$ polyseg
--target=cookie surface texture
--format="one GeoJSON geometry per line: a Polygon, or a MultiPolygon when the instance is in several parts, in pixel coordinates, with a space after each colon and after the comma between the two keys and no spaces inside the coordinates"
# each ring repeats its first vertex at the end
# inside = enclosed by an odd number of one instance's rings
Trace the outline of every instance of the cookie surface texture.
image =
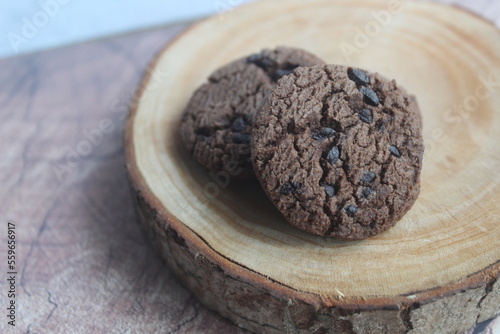
{"type": "Polygon", "coordinates": [[[273,88],[279,78],[289,74],[299,66],[310,66],[325,63],[312,54],[300,49],[285,47],[279,47],[273,50],[266,49],[261,52],[235,61],[217,70],[209,76],[208,81],[197,89],[188,103],[181,120],[181,137],[188,150],[199,163],[215,173],[225,172],[232,176],[239,178],[254,177],[250,149],[252,124],[256,112],[263,104],[267,93],[273,88]]]}
{"type": "Polygon", "coordinates": [[[314,234],[349,240],[363,239],[385,231],[396,223],[411,208],[419,193],[419,182],[424,147],[421,132],[422,123],[416,99],[408,94],[393,81],[389,81],[378,74],[374,74],[359,69],[333,65],[326,65],[298,69],[280,80],[255,119],[252,148],[255,172],[267,194],[274,204],[290,223],[298,228],[314,234]]]}

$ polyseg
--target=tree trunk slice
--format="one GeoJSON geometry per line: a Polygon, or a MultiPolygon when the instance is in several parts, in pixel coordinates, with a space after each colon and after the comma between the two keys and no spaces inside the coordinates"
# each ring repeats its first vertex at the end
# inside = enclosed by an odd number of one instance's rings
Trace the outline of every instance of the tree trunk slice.
{"type": "Polygon", "coordinates": [[[203,303],[243,327],[256,332],[408,333],[453,333],[490,318],[500,311],[500,205],[500,110],[500,32],[481,19],[457,8],[422,2],[406,2],[399,12],[390,14],[387,1],[317,0],[271,1],[258,2],[204,21],[192,27],[160,53],[142,84],[126,125],[127,166],[142,221],[164,258],[180,279],[203,303]],[[191,94],[213,70],[235,58],[278,45],[298,46],[312,51],[330,63],[358,66],[394,78],[417,97],[422,110],[426,145],[420,197],[407,215],[391,230],[364,241],[346,242],[309,235],[290,226],[272,205],[255,181],[229,180],[222,175],[215,176],[195,163],[180,143],[178,132],[180,116],[191,94]],[[356,34],[366,30],[370,35],[367,40],[356,34]]]}

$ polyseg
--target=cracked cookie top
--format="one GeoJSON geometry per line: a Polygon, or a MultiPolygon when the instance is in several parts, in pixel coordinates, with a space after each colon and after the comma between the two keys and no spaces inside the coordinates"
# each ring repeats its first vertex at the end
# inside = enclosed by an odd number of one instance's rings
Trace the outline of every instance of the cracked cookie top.
{"type": "Polygon", "coordinates": [[[333,65],[322,65],[296,69],[292,74],[280,79],[264,105],[256,116],[252,136],[252,153],[255,172],[270,199],[291,224],[310,233],[349,240],[364,239],[386,230],[395,224],[411,207],[419,194],[419,181],[424,147],[421,132],[421,117],[415,98],[407,94],[394,80],[389,81],[378,74],[373,74],[360,69],[333,65]]]}
{"type": "Polygon", "coordinates": [[[219,69],[209,76],[208,81],[196,90],[188,103],[181,120],[181,136],[187,148],[199,163],[216,173],[223,171],[228,173],[232,176],[242,178],[254,176],[250,150],[251,136],[251,129],[255,114],[264,102],[266,94],[273,88],[277,80],[286,75],[290,74],[297,67],[323,64],[325,63],[314,55],[303,50],[286,47],[279,47],[273,50],[266,49],[259,53],[235,61],[219,69]]]}

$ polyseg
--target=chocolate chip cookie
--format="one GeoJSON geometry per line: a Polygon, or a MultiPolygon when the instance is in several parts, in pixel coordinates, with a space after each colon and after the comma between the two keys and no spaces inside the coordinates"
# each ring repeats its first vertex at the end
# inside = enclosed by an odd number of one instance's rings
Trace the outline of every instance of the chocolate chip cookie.
{"type": "Polygon", "coordinates": [[[262,106],[266,95],[274,86],[280,78],[289,74],[297,67],[324,64],[322,60],[314,55],[303,50],[286,47],[279,47],[273,50],[266,49],[259,53],[235,61],[217,70],[208,78],[208,82],[197,89],[191,98],[184,112],[181,122],[181,136],[187,148],[199,163],[214,172],[228,172],[231,176],[243,178],[253,176],[250,145],[251,141],[251,130],[254,116],[258,108],[262,106]]]}
{"type": "Polygon", "coordinates": [[[252,133],[252,150],[255,172],[268,196],[290,223],[301,229],[314,234],[349,240],[364,239],[386,230],[395,224],[411,207],[419,194],[419,180],[424,149],[421,131],[420,113],[415,98],[409,95],[394,81],[389,81],[381,76],[360,69],[333,65],[325,65],[297,69],[290,75],[280,80],[257,115],[252,133]]]}

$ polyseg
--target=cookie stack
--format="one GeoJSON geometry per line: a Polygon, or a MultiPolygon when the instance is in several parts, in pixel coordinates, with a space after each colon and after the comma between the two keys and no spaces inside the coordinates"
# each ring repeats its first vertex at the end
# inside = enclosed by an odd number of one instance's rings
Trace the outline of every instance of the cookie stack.
{"type": "Polygon", "coordinates": [[[256,177],[275,206],[293,226],[313,234],[348,240],[364,239],[384,231],[396,224],[411,207],[419,194],[419,182],[423,153],[422,127],[420,114],[415,97],[410,95],[394,81],[361,69],[336,65],[328,65],[311,53],[295,48],[279,47],[237,60],[215,71],[202,86],[195,91],[184,112],[181,123],[181,136],[187,148],[198,162],[214,172],[225,171],[234,177],[245,178],[256,177]]]}

